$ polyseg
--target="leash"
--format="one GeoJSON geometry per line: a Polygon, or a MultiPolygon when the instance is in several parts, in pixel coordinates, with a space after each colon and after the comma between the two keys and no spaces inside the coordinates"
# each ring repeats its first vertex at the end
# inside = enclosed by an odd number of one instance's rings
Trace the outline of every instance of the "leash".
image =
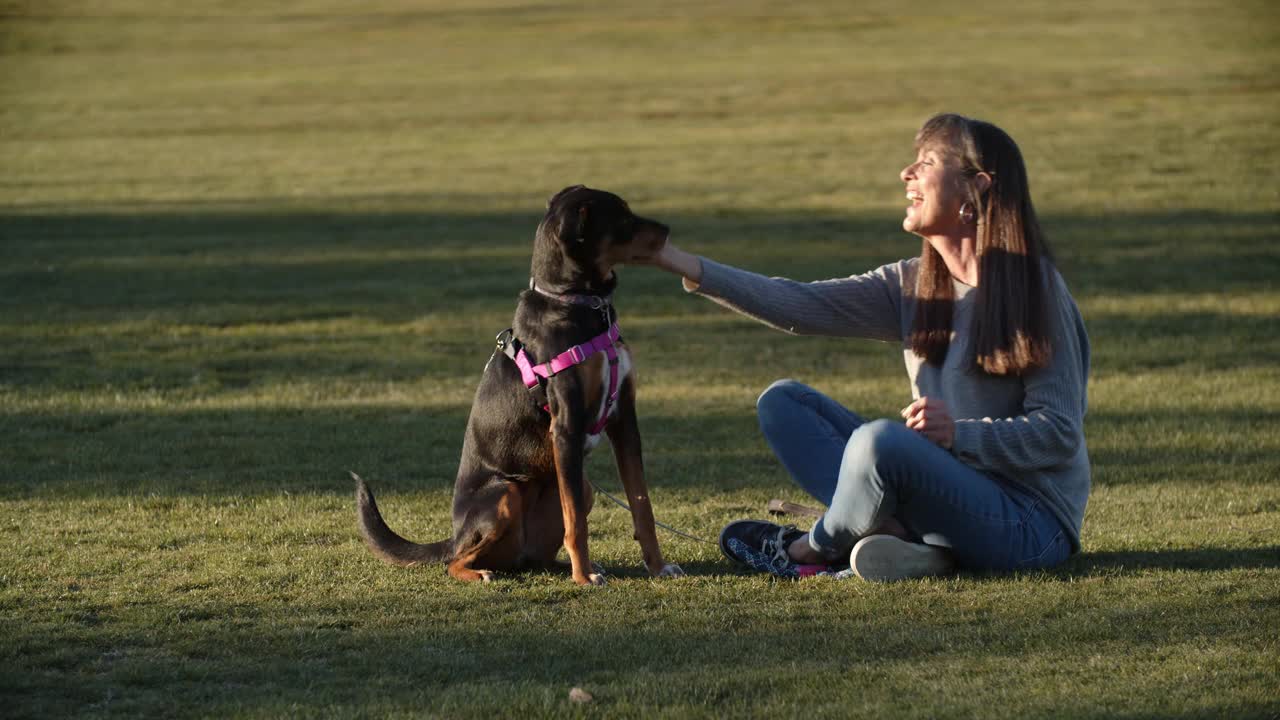
{"type": "MultiPolygon", "coordinates": [[[[655,525],[675,534],[698,542],[715,545],[719,544],[692,535],[655,520],[655,525]]],[[[589,480],[595,491],[603,495],[617,505],[630,512],[632,508],[604,490],[597,484],[593,481],[589,480]]]]}

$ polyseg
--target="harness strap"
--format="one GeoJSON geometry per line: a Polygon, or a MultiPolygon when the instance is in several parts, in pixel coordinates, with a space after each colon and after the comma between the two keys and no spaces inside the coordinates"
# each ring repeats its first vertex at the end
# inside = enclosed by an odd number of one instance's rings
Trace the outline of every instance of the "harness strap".
{"type": "Polygon", "coordinates": [[[589,435],[599,435],[602,431],[607,422],[610,411],[616,400],[618,392],[618,366],[619,360],[617,350],[611,342],[605,350],[609,365],[610,378],[609,387],[599,419],[589,431],[589,435]]]}
{"type": "Polygon", "coordinates": [[[609,413],[616,401],[618,393],[618,354],[615,345],[621,338],[619,325],[615,322],[603,333],[584,343],[571,347],[544,364],[533,364],[523,346],[513,335],[511,328],[498,335],[498,348],[514,362],[521,373],[522,381],[535,397],[535,401],[545,410],[549,410],[545,389],[545,381],[562,371],[580,363],[598,352],[605,352],[610,366],[609,388],[602,409],[601,416],[588,432],[592,435],[599,435],[607,422],[609,413]]]}
{"type": "Polygon", "coordinates": [[[521,371],[522,379],[536,403],[544,410],[548,410],[548,400],[545,386],[533,372],[526,353],[521,342],[514,337],[512,329],[508,329],[497,335],[497,346],[521,371]]]}

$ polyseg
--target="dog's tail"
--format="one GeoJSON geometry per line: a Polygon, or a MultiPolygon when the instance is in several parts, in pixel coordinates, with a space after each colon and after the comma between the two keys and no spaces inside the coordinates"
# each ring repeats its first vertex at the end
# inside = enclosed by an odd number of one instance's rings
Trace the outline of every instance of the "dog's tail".
{"type": "Polygon", "coordinates": [[[351,471],[352,477],[356,483],[357,522],[361,533],[371,551],[379,558],[391,564],[406,567],[423,564],[445,562],[453,557],[453,540],[449,539],[429,544],[414,543],[398,535],[386,525],[379,511],[373,494],[363,479],[351,471]]]}

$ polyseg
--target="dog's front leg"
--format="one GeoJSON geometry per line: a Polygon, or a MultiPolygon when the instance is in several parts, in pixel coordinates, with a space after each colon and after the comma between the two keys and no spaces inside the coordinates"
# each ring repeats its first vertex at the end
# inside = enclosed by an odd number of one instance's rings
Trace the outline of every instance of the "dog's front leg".
{"type": "Polygon", "coordinates": [[[620,477],[629,500],[633,520],[634,536],[641,548],[643,560],[652,577],[677,577],[685,575],[679,565],[665,563],[656,535],[655,521],[645,479],[641,447],[641,440],[635,408],[635,397],[634,384],[628,379],[620,392],[617,413],[606,429],[612,446],[620,477]]]}
{"type": "Polygon", "coordinates": [[[583,465],[584,461],[585,432],[583,419],[568,412],[553,414],[551,426],[552,443],[564,528],[564,544],[570,560],[573,580],[580,585],[605,585],[605,579],[603,573],[595,573],[589,557],[587,531],[587,503],[583,465]]]}

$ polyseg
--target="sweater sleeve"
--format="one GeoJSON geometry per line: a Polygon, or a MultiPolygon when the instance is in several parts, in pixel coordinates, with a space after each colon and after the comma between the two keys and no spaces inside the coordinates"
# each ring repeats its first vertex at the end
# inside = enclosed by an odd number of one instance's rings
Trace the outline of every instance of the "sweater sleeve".
{"type": "Polygon", "coordinates": [[[805,283],[777,277],[767,277],[702,258],[702,280],[692,290],[730,309],[777,329],[791,334],[859,337],[887,341],[901,341],[902,296],[901,289],[902,263],[887,265],[862,275],[805,283]]]}
{"type": "Polygon", "coordinates": [[[953,450],[959,458],[980,469],[1013,473],[1054,468],[1071,462],[1083,444],[1083,421],[1086,410],[1090,347],[1080,313],[1060,277],[1056,281],[1056,311],[1051,317],[1052,360],[1048,366],[1027,375],[1024,380],[1023,415],[1005,418],[956,419],[953,450]]]}

